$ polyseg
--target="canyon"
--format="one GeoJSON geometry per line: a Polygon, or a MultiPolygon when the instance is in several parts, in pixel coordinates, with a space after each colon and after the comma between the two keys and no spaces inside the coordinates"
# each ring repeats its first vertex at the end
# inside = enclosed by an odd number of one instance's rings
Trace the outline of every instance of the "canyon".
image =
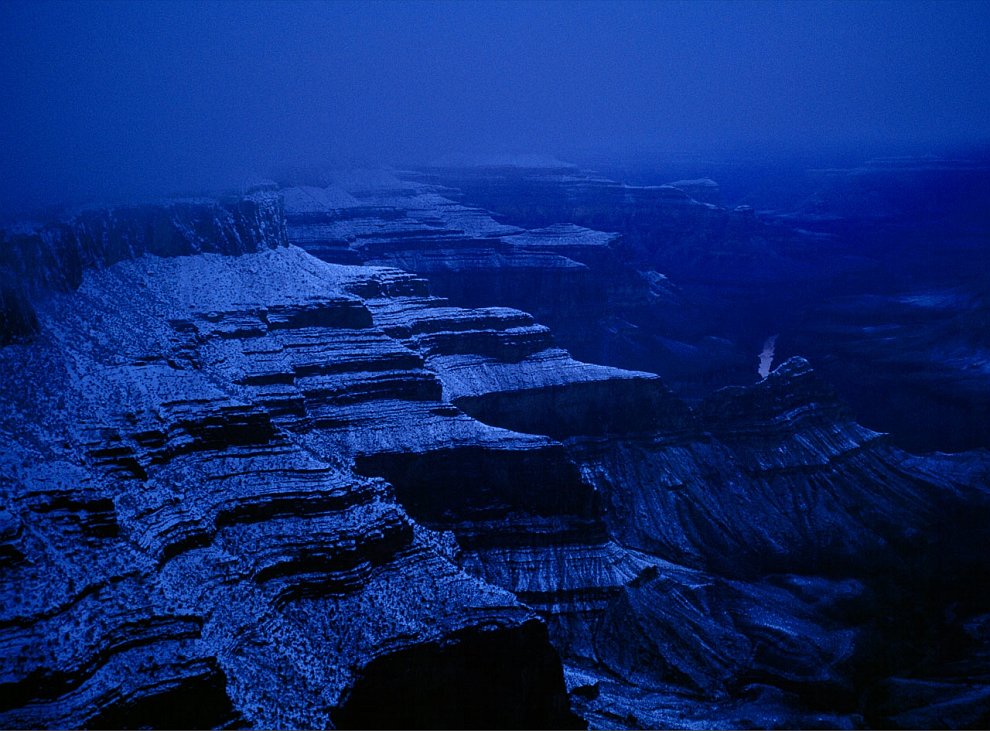
{"type": "MultiPolygon", "coordinates": [[[[520,728],[750,728],[979,727],[990,722],[990,587],[986,546],[990,499],[983,280],[951,268],[920,280],[922,235],[907,244],[902,267],[878,284],[873,275],[915,204],[894,211],[889,196],[857,209],[862,172],[832,172],[822,195],[795,211],[767,213],[724,204],[716,183],[703,177],[662,185],[627,185],[564,163],[296,173],[227,195],[90,209],[4,229],[0,243],[0,495],[0,725],[5,727],[520,728]]],[[[953,252],[984,242],[981,168],[924,164],[908,182],[959,180],[950,211],[932,225],[953,252]]],[[[869,167],[871,192],[903,184],[904,165],[869,167]]]]}

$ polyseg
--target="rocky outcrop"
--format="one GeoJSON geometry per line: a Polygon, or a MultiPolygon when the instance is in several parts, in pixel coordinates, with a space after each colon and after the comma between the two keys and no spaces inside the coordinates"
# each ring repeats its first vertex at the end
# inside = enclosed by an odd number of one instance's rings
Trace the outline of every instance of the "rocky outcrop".
{"type": "MultiPolygon", "coordinates": [[[[589,228],[540,216],[551,224],[524,229],[498,222],[488,211],[457,202],[458,190],[434,184],[438,178],[410,172],[396,174],[369,171],[332,176],[333,182],[326,188],[285,187],[289,240],[325,261],[394,266],[429,278],[432,291],[463,307],[508,306],[524,310],[552,329],[559,342],[580,359],[660,373],[679,386],[709,389],[712,382],[723,383],[726,372],[742,370],[744,361],[728,341],[716,339],[697,327],[702,318],[680,289],[658,271],[656,262],[632,265],[628,222],[623,215],[589,228]],[[624,231],[623,238],[607,231],[624,231]]],[[[582,210],[645,206],[651,212],[656,201],[689,217],[680,228],[701,225],[690,215],[714,215],[715,207],[699,203],[680,190],[669,186],[641,190],[626,201],[626,189],[610,181],[588,177],[571,168],[540,167],[528,178],[520,168],[510,166],[485,173],[494,175],[494,190],[539,183],[548,187],[546,201],[554,212],[557,196],[590,196],[582,210]]],[[[460,180],[458,169],[444,169],[438,180],[460,180]]],[[[649,242],[645,247],[658,254],[662,250],[649,242]]]]}
{"type": "Polygon", "coordinates": [[[809,310],[797,332],[785,333],[787,349],[801,351],[814,358],[821,372],[855,403],[861,420],[880,429],[892,430],[899,446],[919,451],[956,451],[990,444],[990,388],[988,363],[990,340],[986,336],[990,299],[969,285],[899,289],[893,293],[836,297],[809,310]]]}
{"type": "Polygon", "coordinates": [[[581,229],[549,229],[544,232],[528,232],[496,222],[487,211],[459,204],[444,195],[445,189],[401,181],[393,176],[370,172],[350,175],[326,188],[285,188],[289,240],[324,260],[334,262],[354,262],[395,267],[428,277],[434,292],[471,308],[497,303],[519,307],[539,317],[550,308],[587,308],[601,302],[600,287],[584,259],[607,257],[609,245],[615,237],[581,229]]]}
{"type": "Polygon", "coordinates": [[[5,381],[2,538],[3,654],[0,718],[6,726],[254,725],[268,727],[389,726],[409,719],[445,727],[494,722],[507,726],[572,726],[559,661],[535,615],[509,593],[464,574],[443,539],[410,518],[389,484],[353,471],[361,455],[390,453],[397,445],[375,437],[434,416],[412,440],[423,451],[440,453],[454,433],[500,468],[525,477],[533,465],[577,482],[576,472],[547,438],[506,435],[441,407],[439,383],[417,356],[372,326],[370,311],[346,287],[376,274],[336,268],[279,245],[237,257],[208,254],[162,258],[148,255],[84,272],[75,291],[37,294],[38,331],[31,343],[0,350],[5,381]],[[364,419],[375,423],[354,441],[364,419]],[[404,701],[395,711],[382,696],[404,701]]]}
{"type": "Polygon", "coordinates": [[[823,575],[844,575],[866,569],[866,557],[882,555],[890,544],[907,544],[921,534],[943,489],[939,485],[923,486],[904,469],[905,456],[890,447],[882,437],[853,423],[803,361],[792,358],[757,386],[720,391],[702,404],[699,415],[706,433],[688,439],[656,438],[579,444],[586,474],[609,499],[613,530],[639,549],[660,554],[678,563],[741,578],[772,573],[815,573],[823,575]]]}
{"type": "Polygon", "coordinates": [[[2,265],[4,270],[28,285],[70,291],[79,286],[83,272],[90,268],[102,268],[147,254],[163,257],[208,253],[235,255],[286,245],[281,196],[270,192],[259,192],[245,197],[226,200],[200,199],[167,201],[156,205],[139,205],[85,210],[66,220],[42,226],[4,231],[2,265]]]}
{"type": "Polygon", "coordinates": [[[225,200],[175,200],[156,205],[141,205],[85,210],[70,218],[49,224],[0,229],[0,345],[29,339],[38,329],[31,303],[32,292],[48,290],[71,291],[78,287],[85,269],[107,267],[117,262],[148,254],[164,257],[209,253],[234,255],[287,245],[281,197],[273,192],[259,192],[240,198],[225,200]]]}

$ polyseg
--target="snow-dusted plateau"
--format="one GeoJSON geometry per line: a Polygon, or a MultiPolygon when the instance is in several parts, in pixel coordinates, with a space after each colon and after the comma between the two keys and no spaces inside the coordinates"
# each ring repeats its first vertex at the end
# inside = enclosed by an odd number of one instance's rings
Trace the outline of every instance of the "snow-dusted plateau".
{"type": "Polygon", "coordinates": [[[396,171],[345,171],[263,182],[235,195],[87,209],[3,230],[0,250],[0,727],[463,728],[977,727],[990,723],[990,375],[987,168],[955,161],[880,161],[855,170],[823,171],[819,193],[795,210],[771,212],[724,206],[718,185],[705,178],[635,186],[543,159],[396,171]]]}

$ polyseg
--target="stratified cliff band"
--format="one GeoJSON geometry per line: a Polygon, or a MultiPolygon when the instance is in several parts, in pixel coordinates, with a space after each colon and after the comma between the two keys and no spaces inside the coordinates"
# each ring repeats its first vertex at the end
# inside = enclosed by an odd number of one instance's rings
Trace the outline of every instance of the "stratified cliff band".
{"type": "Polygon", "coordinates": [[[621,238],[560,219],[526,227],[500,223],[434,184],[437,173],[339,175],[331,185],[262,189],[241,197],[93,210],[56,223],[7,231],[2,241],[0,475],[0,726],[9,727],[518,728],[976,726],[990,721],[990,609],[985,551],[990,453],[911,455],[862,425],[806,360],[793,356],[761,380],[685,401],[652,372],[619,368],[659,362],[676,374],[682,395],[739,370],[735,346],[688,329],[690,298],[658,270],[676,258],[634,252],[646,207],[658,225],[704,230],[704,240],[771,241],[780,258],[762,276],[780,276],[804,235],[721,207],[711,180],[634,190],[564,171],[557,184],[621,197],[629,213],[621,238]],[[560,341],[605,363],[576,361],[560,341]],[[712,373],[689,375],[691,364],[709,359],[712,373]]]}

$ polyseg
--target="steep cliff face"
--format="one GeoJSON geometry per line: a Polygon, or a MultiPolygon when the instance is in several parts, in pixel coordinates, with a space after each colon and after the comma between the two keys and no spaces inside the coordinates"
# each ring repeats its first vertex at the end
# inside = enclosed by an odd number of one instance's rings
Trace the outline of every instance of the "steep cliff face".
{"type": "Polygon", "coordinates": [[[325,261],[393,266],[428,277],[433,293],[450,298],[461,306],[480,307],[495,304],[521,308],[559,330],[561,326],[579,336],[578,322],[595,322],[603,316],[607,301],[601,280],[592,270],[588,262],[615,261],[609,250],[616,237],[575,227],[531,232],[495,221],[487,211],[459,204],[445,195],[449,191],[441,187],[410,182],[388,174],[369,171],[339,176],[326,188],[290,187],[285,190],[289,240],[325,261]],[[572,318],[554,317],[563,312],[572,312],[572,318]]]}
{"type": "Polygon", "coordinates": [[[858,426],[802,359],[791,359],[756,386],[721,390],[698,408],[696,428],[566,439],[568,451],[601,495],[610,535],[623,547],[670,562],[626,585],[593,631],[593,662],[610,674],[595,676],[585,656],[571,664],[580,671],[576,703],[594,724],[688,725],[703,718],[724,725],[836,726],[865,723],[886,726],[940,718],[939,724],[965,725],[987,714],[979,665],[983,645],[977,633],[990,598],[982,587],[989,567],[974,546],[983,540],[990,502],[986,479],[987,455],[979,452],[964,460],[930,463],[897,450],[882,436],[858,426]],[[640,689],[632,695],[615,677],[640,689]]]}
{"type": "MultiPolygon", "coordinates": [[[[778,354],[807,356],[853,407],[864,424],[891,434],[900,447],[919,451],[971,449],[988,446],[986,318],[990,184],[988,160],[975,154],[971,159],[903,158],[872,160],[852,169],[809,170],[790,178],[773,171],[771,188],[809,189],[807,200],[777,212],[720,206],[711,180],[681,180],[665,185],[625,185],[575,168],[439,167],[417,172],[416,181],[449,187],[446,194],[465,204],[495,211],[500,220],[524,227],[575,225],[617,233],[621,263],[648,278],[662,271],[678,300],[661,299],[611,310],[597,328],[585,326],[580,337],[546,313],[539,316],[559,333],[560,342],[584,359],[659,373],[678,394],[698,400],[716,387],[749,383],[754,355],[767,338],[777,333],[778,354]]],[[[786,201],[766,189],[748,199],[763,210],[786,201]]],[[[600,281],[633,281],[628,273],[595,268],[600,281]]],[[[763,187],[767,172],[741,175],[747,186],[763,187]]],[[[617,287],[605,284],[611,298],[617,287]]]]}
{"type": "Polygon", "coordinates": [[[481,718],[508,726],[572,726],[558,659],[535,616],[509,593],[466,576],[453,562],[446,542],[408,517],[390,485],[352,470],[361,446],[347,437],[373,421],[360,440],[380,453],[396,447],[380,434],[398,434],[403,422],[431,416],[437,433],[420,438],[427,446],[449,443],[452,430],[501,469],[525,470],[553,446],[546,439],[502,434],[439,406],[440,385],[415,355],[373,327],[369,310],[345,286],[375,274],[332,268],[280,243],[278,236],[258,238],[258,253],[135,258],[83,273],[75,291],[35,293],[38,328],[30,344],[12,344],[0,351],[4,377],[3,442],[3,660],[0,719],[5,726],[199,726],[235,723],[266,727],[389,726],[411,719],[441,726],[479,725],[481,718]]]}
{"type": "MultiPolygon", "coordinates": [[[[986,573],[986,564],[968,559],[980,530],[968,528],[955,537],[945,532],[946,515],[988,515],[984,456],[936,470],[892,447],[884,437],[859,426],[802,359],[790,359],[757,386],[719,391],[692,413],[652,375],[578,363],[547,341],[545,331],[521,313],[503,309],[467,310],[452,307],[410,284],[389,296],[367,299],[376,324],[417,352],[442,383],[444,396],[469,414],[492,425],[558,438],[595,493],[576,524],[570,503],[557,496],[542,505],[538,523],[516,506],[467,525],[457,514],[458,499],[436,527],[453,530],[462,548],[461,564],[491,582],[507,588],[549,618],[552,639],[564,657],[575,703],[597,724],[678,725],[716,717],[725,725],[761,725],[771,717],[786,725],[888,722],[893,714],[859,698],[898,666],[876,658],[876,646],[888,641],[907,657],[918,657],[959,629],[956,619],[946,624],[941,611],[970,593],[965,583],[986,573]],[[906,617],[896,607],[909,596],[926,597],[942,597],[906,617]],[[949,561],[958,569],[938,578],[932,567],[949,561]]],[[[987,597],[968,597],[967,617],[978,616],[987,597]]],[[[395,470],[386,476],[400,486],[411,478],[407,471],[395,470]]],[[[960,700],[960,717],[980,711],[960,700]]],[[[587,488],[569,479],[567,490],[579,494],[587,488]]],[[[542,489],[553,496],[558,489],[556,480],[542,489]]],[[[449,473],[437,467],[432,473],[443,482],[449,473]]],[[[490,468],[474,457],[474,470],[490,468]]]]}
{"type": "Polygon", "coordinates": [[[651,373],[576,361],[531,314],[502,306],[466,308],[432,294],[426,278],[393,267],[330,263],[289,244],[282,235],[333,249],[327,227],[364,227],[345,249],[377,248],[384,263],[396,252],[420,251],[439,262],[456,250],[505,246],[587,267],[609,262],[613,237],[573,227],[463,235],[495,225],[485,213],[428,196],[412,215],[407,190],[395,206],[380,193],[395,181],[358,175],[341,191],[296,189],[288,195],[290,224],[284,229],[277,198],[117,210],[62,225],[55,237],[82,230],[51,250],[96,252],[77,275],[58,274],[59,257],[23,290],[34,324],[0,350],[3,379],[0,536],[0,723],[7,726],[558,727],[582,724],[570,706],[597,727],[906,725],[932,719],[959,725],[985,718],[986,561],[981,549],[990,508],[987,454],[915,459],[857,423],[802,359],[789,360],[756,385],[718,391],[692,410],[651,373]],[[430,244],[397,246],[401,230],[441,229],[430,244]]]}
{"type": "Polygon", "coordinates": [[[286,188],[289,238],[321,259],[391,265],[429,277],[434,292],[466,307],[501,305],[525,310],[553,329],[559,343],[583,360],[658,373],[681,395],[698,399],[716,387],[752,381],[752,347],[796,318],[796,305],[861,263],[853,257],[835,255],[819,237],[782,223],[757,217],[752,210],[730,210],[714,204],[713,181],[676,181],[681,185],[629,186],[570,168],[445,168],[391,175],[343,176],[327,188],[286,188]]]}
{"type": "Polygon", "coordinates": [[[148,254],[164,257],[209,253],[234,255],[287,245],[281,197],[273,193],[259,192],[240,198],[221,200],[175,200],[156,205],[119,206],[115,208],[86,210],[68,219],[48,224],[0,230],[0,344],[28,339],[38,327],[30,303],[33,292],[47,290],[72,291],[80,285],[83,273],[87,268],[104,268],[117,262],[148,254]]]}

